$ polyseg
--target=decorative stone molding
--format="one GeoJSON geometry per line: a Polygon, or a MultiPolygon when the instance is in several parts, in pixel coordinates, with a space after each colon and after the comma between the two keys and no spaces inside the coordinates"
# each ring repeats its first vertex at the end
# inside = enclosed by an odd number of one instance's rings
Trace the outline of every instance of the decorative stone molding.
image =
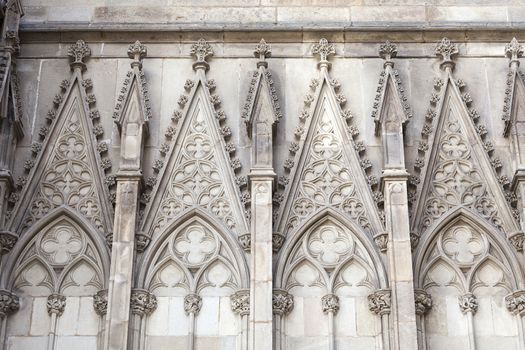
{"type": "Polygon", "coordinates": [[[157,307],[157,299],[155,295],[146,290],[140,289],[133,289],[131,293],[131,301],[130,299],[131,307],[131,312],[142,317],[142,316],[151,314],[157,307]]]}
{"type": "Polygon", "coordinates": [[[7,290],[0,289],[0,318],[5,318],[17,311],[20,307],[19,300],[18,296],[11,292],[7,290]]]}
{"type": "Polygon", "coordinates": [[[339,310],[339,298],[337,295],[333,294],[328,294],[324,296],[323,296],[321,300],[322,305],[322,309],[324,313],[333,313],[335,316],[339,310]]]}
{"type": "Polygon", "coordinates": [[[249,252],[250,252],[251,248],[251,233],[247,233],[238,236],[238,240],[240,244],[244,251],[249,252]]]}
{"type": "Polygon", "coordinates": [[[323,38],[321,39],[320,39],[319,43],[313,45],[312,50],[312,54],[316,55],[316,54],[320,56],[320,60],[319,65],[320,67],[324,66],[328,68],[330,67],[330,65],[328,61],[328,57],[335,54],[336,53],[335,48],[333,44],[328,42],[328,40],[324,38],[323,38]]]}
{"type": "Polygon", "coordinates": [[[0,256],[4,255],[8,253],[12,250],[18,239],[18,236],[11,232],[7,231],[0,231],[0,256]]]}
{"type": "Polygon", "coordinates": [[[206,60],[208,56],[212,56],[214,54],[213,50],[211,46],[204,38],[200,38],[196,43],[192,44],[190,50],[190,54],[195,57],[196,61],[193,65],[194,71],[200,67],[205,69],[205,70],[209,69],[209,65],[206,60]]]}
{"type": "Polygon", "coordinates": [[[509,312],[510,312],[515,315],[524,316],[525,314],[525,290],[520,290],[510,294],[505,297],[505,304],[509,312]]]}
{"type": "Polygon", "coordinates": [[[285,241],[286,237],[282,233],[278,232],[273,232],[272,237],[272,249],[274,253],[278,253],[285,241]]]}
{"type": "Polygon", "coordinates": [[[143,233],[137,233],[135,236],[135,242],[136,248],[138,253],[142,253],[146,250],[150,243],[151,239],[147,234],[143,233]]]}
{"type": "Polygon", "coordinates": [[[384,253],[387,251],[389,238],[389,233],[387,232],[381,232],[373,236],[373,238],[375,243],[380,251],[380,252],[384,253]]]}
{"type": "Polygon", "coordinates": [[[415,289],[414,293],[416,314],[419,315],[423,315],[427,312],[432,308],[432,298],[430,294],[425,291],[421,289],[415,289]]]}
{"type": "Polygon", "coordinates": [[[49,294],[47,301],[47,310],[49,315],[54,314],[58,316],[62,315],[65,309],[66,303],[66,296],[60,294],[54,293],[50,295],[49,294]]]}
{"type": "Polygon", "coordinates": [[[515,249],[516,251],[521,252],[523,251],[523,247],[525,239],[525,235],[522,231],[518,231],[508,236],[508,239],[511,244],[515,249]]]}
{"type": "Polygon", "coordinates": [[[447,67],[454,68],[455,64],[453,57],[459,53],[457,44],[451,42],[448,38],[444,37],[437,45],[434,51],[437,56],[441,56],[442,60],[440,67],[443,69],[447,67]]]}
{"type": "Polygon", "coordinates": [[[391,291],[387,289],[380,289],[368,295],[368,302],[369,310],[379,315],[389,314],[391,310],[391,291]]]}
{"type": "MultiPolygon", "coordinates": [[[[245,290],[240,290],[236,292],[230,296],[232,311],[241,315],[242,316],[248,315],[250,312],[250,293],[249,289],[243,289],[245,290]]],[[[199,308],[200,310],[200,305],[199,308]]]]}
{"type": "Polygon", "coordinates": [[[71,68],[79,67],[83,70],[86,68],[84,60],[91,56],[91,50],[87,44],[83,40],[79,40],[74,44],[70,45],[68,49],[68,56],[73,60],[70,64],[71,68]]]}
{"type": "Polygon", "coordinates": [[[184,309],[186,314],[188,315],[192,314],[196,315],[199,313],[202,306],[202,299],[199,295],[195,294],[192,293],[185,296],[184,301],[184,309]]]}
{"type": "Polygon", "coordinates": [[[519,61],[518,59],[523,56],[524,50],[523,45],[520,44],[514,36],[513,38],[510,42],[505,45],[505,56],[509,58],[511,62],[516,61],[519,66],[519,61]]]}
{"type": "Polygon", "coordinates": [[[93,295],[93,306],[96,313],[100,316],[104,316],[107,314],[108,296],[108,289],[98,291],[96,294],[93,295]]]}
{"type": "Polygon", "coordinates": [[[477,298],[474,294],[471,293],[467,293],[463,295],[458,297],[459,306],[462,313],[465,314],[471,312],[469,313],[475,314],[477,311],[478,307],[478,303],[477,298]]]}
{"type": "Polygon", "coordinates": [[[293,295],[284,290],[278,289],[274,289],[272,299],[272,303],[273,313],[277,315],[283,316],[289,314],[293,310],[294,306],[294,300],[293,295]]]}

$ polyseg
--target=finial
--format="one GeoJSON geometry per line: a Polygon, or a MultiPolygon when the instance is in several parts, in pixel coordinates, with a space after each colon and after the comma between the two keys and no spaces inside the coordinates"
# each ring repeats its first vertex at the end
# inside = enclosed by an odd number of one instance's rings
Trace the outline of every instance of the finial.
{"type": "Polygon", "coordinates": [[[68,56],[74,60],[70,64],[71,68],[74,69],[78,67],[82,70],[85,70],[86,66],[85,67],[84,59],[91,56],[91,50],[86,43],[82,40],[78,40],[76,43],[69,46],[68,51],[68,56]]]}
{"type": "Polygon", "coordinates": [[[271,46],[263,39],[261,39],[261,40],[254,50],[254,57],[259,58],[259,62],[257,63],[257,67],[263,66],[266,68],[268,65],[266,61],[265,62],[266,58],[272,57],[271,56],[271,46]]]}
{"type": "Polygon", "coordinates": [[[329,43],[327,39],[323,38],[319,41],[319,43],[318,44],[314,44],[312,49],[312,53],[314,54],[318,54],[320,57],[319,67],[324,67],[329,68],[330,64],[327,59],[331,55],[335,54],[335,48],[333,44],[329,43]]]}
{"type": "Polygon", "coordinates": [[[389,65],[393,67],[393,63],[391,59],[397,56],[397,46],[393,43],[387,40],[385,43],[380,45],[379,50],[379,56],[385,60],[385,66],[389,65]]]}
{"type": "Polygon", "coordinates": [[[134,44],[129,45],[127,52],[129,58],[135,60],[131,63],[131,67],[137,66],[141,69],[142,63],[142,59],[147,56],[147,50],[146,46],[141,43],[141,42],[137,40],[134,44]]]}
{"type": "Polygon", "coordinates": [[[511,42],[505,45],[505,54],[510,60],[510,64],[511,66],[513,62],[516,62],[516,66],[519,66],[519,61],[518,59],[523,55],[524,51],[523,46],[519,43],[515,37],[511,40],[511,42]]]}
{"type": "Polygon", "coordinates": [[[193,57],[195,55],[196,61],[193,65],[194,70],[201,68],[204,68],[206,71],[209,67],[209,65],[206,61],[206,58],[213,55],[213,51],[210,45],[204,38],[200,38],[198,41],[191,46],[190,52],[193,57]]]}
{"type": "Polygon", "coordinates": [[[452,57],[459,53],[457,44],[451,43],[449,39],[445,37],[438,43],[435,49],[435,54],[442,57],[442,62],[440,66],[443,69],[451,68],[452,69],[454,68],[455,64],[452,57]]]}

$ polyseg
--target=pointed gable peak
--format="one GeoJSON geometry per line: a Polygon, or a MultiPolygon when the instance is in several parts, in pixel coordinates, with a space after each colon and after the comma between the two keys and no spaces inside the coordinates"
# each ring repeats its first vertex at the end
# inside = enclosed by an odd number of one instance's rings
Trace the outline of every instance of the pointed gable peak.
{"type": "Polygon", "coordinates": [[[96,101],[95,95],[85,91],[92,88],[92,79],[83,79],[82,72],[85,68],[84,60],[90,49],[82,42],[77,42],[69,51],[74,57],[72,77],[68,80],[63,80],[60,86],[63,93],[56,95],[54,101],[55,108],[48,113],[49,126],[44,126],[39,133],[44,140],[43,144],[34,143],[32,147],[33,154],[37,155],[35,160],[26,161],[26,169],[30,169],[29,178],[25,179],[26,184],[22,191],[9,225],[13,231],[20,233],[58,207],[69,207],[90,220],[95,228],[104,235],[112,231],[112,208],[108,200],[108,193],[105,185],[103,172],[112,165],[108,158],[101,159],[101,154],[107,152],[107,144],[102,142],[97,144],[96,138],[104,132],[99,124],[93,125],[99,117],[98,111],[94,108],[96,101]]]}

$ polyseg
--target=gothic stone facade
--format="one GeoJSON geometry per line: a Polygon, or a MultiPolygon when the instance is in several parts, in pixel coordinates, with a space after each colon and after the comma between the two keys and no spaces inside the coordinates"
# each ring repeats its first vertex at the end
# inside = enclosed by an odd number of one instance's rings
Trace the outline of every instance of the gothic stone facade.
{"type": "Polygon", "coordinates": [[[1,5],[0,74],[0,349],[15,350],[174,350],[243,350],[378,349],[387,350],[481,349],[525,350],[525,258],[523,253],[525,206],[525,76],[520,68],[523,52],[525,9],[518,0],[502,5],[497,1],[457,1],[456,7],[445,1],[394,1],[386,8],[369,1],[261,1],[154,1],[149,5],[117,0],[109,7],[102,1],[76,1],[2,0],[1,5]]]}

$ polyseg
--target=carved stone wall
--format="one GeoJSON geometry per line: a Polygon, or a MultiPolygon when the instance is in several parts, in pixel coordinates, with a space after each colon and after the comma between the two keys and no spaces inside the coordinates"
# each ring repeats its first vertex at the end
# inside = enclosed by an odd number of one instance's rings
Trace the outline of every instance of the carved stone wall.
{"type": "Polygon", "coordinates": [[[523,111],[525,103],[525,75],[521,72],[524,7],[519,2],[447,3],[394,2],[386,7],[369,0],[345,6],[327,1],[260,1],[252,6],[240,1],[176,3],[159,0],[149,7],[116,1],[110,6],[93,1],[86,4],[11,0],[0,1],[3,24],[0,51],[0,349],[96,350],[233,349],[241,350],[360,349],[405,350],[428,349],[524,349],[525,282],[524,269],[525,181],[523,111]]]}

